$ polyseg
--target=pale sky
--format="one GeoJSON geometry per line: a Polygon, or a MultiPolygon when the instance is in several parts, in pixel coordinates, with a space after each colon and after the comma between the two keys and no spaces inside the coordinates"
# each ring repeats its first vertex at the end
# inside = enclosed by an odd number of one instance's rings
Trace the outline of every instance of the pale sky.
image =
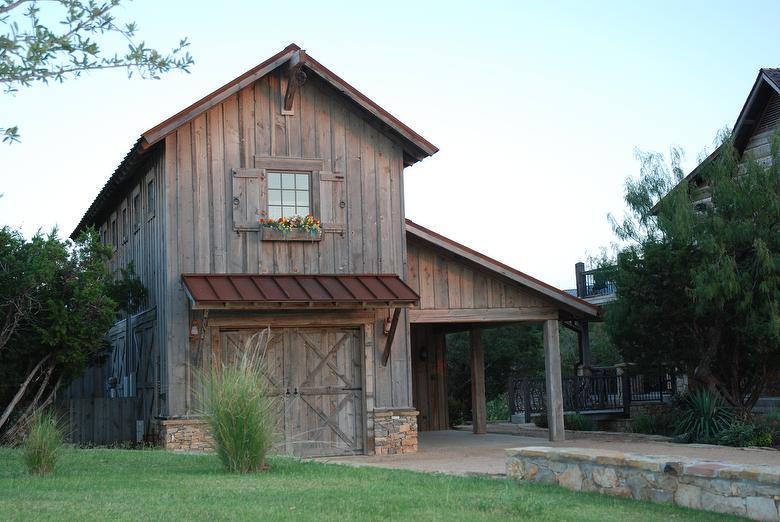
{"type": "Polygon", "coordinates": [[[121,72],[96,72],[61,85],[38,86],[0,97],[0,127],[19,124],[23,143],[0,147],[0,224],[21,227],[26,235],[57,225],[66,237],[140,134],[293,42],[440,148],[440,152],[405,171],[406,217],[560,288],[574,287],[574,263],[613,241],[606,214],[623,212],[623,188],[626,177],[638,174],[634,148],[665,152],[673,145],[685,148],[689,170],[703,149],[710,148],[718,130],[734,123],[760,67],[780,67],[780,3],[776,2],[591,2],[306,2],[138,0],[116,11],[120,20],[139,22],[139,35],[149,45],[163,50],[187,35],[196,63],[189,74],[174,72],[157,81],[129,79],[121,72]]]}

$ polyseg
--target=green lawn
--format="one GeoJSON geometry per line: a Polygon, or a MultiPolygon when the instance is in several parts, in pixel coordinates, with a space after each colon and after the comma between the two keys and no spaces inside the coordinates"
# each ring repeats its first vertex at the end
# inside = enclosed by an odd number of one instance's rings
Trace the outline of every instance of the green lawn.
{"type": "Polygon", "coordinates": [[[240,476],[223,473],[215,456],[176,454],[157,450],[65,449],[53,477],[33,477],[26,474],[18,451],[0,447],[0,520],[227,520],[492,520],[591,520],[601,522],[635,520],[736,520],[731,517],[592,494],[573,493],[561,488],[486,478],[467,478],[368,468],[360,468],[276,458],[269,472],[240,476]]]}

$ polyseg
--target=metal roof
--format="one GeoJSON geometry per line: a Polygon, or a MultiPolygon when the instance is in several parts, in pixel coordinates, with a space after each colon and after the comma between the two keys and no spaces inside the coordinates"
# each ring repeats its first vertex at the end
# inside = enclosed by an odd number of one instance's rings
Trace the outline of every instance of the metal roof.
{"type": "Polygon", "coordinates": [[[182,280],[187,294],[194,309],[219,308],[253,308],[348,307],[409,306],[418,303],[419,295],[394,274],[326,275],[274,274],[182,274],[182,280]]]}

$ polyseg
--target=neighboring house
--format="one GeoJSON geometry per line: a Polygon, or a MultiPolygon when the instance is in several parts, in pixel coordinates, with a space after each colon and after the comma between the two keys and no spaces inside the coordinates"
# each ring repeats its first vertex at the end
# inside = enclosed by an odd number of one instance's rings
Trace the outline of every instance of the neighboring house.
{"type": "Polygon", "coordinates": [[[116,325],[108,334],[115,348],[106,366],[92,369],[66,390],[75,437],[81,441],[123,438],[109,435],[112,426],[172,448],[201,448],[203,424],[197,418],[198,371],[231,359],[253,334],[270,326],[269,375],[282,406],[286,451],[299,455],[372,453],[391,454],[417,450],[417,429],[448,429],[444,337],[447,332],[472,330],[475,431],[484,431],[484,374],[479,327],[518,322],[544,322],[552,398],[561,398],[557,321],[597,319],[598,308],[404,219],[403,169],[435,153],[437,148],[298,48],[294,44],[143,134],[97,196],[72,235],[92,225],[116,249],[110,265],[114,272],[132,262],[150,294],[144,311],[116,325]],[[311,213],[323,220],[322,238],[282,238],[260,227],[257,219],[311,213]],[[119,416],[118,399],[135,401],[119,416]]]}
{"type": "MultiPolygon", "coordinates": [[[[759,72],[757,78],[739,115],[733,128],[734,146],[742,158],[746,159],[750,157],[763,164],[771,164],[771,145],[773,136],[780,131],[780,69],[774,68],[762,68],[759,72]]],[[[697,187],[699,193],[695,195],[699,202],[705,203],[710,201],[710,193],[700,176],[701,168],[720,154],[720,147],[706,158],[686,177],[685,181],[697,187]]]]}

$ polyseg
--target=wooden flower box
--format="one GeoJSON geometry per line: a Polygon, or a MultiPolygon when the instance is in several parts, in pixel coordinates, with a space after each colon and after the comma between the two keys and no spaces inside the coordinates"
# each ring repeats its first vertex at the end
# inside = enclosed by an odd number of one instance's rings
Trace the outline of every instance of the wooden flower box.
{"type": "Polygon", "coordinates": [[[261,227],[261,240],[266,241],[311,241],[309,242],[320,241],[322,238],[322,232],[308,231],[297,229],[293,229],[286,231],[282,231],[267,227],[261,227]]]}

